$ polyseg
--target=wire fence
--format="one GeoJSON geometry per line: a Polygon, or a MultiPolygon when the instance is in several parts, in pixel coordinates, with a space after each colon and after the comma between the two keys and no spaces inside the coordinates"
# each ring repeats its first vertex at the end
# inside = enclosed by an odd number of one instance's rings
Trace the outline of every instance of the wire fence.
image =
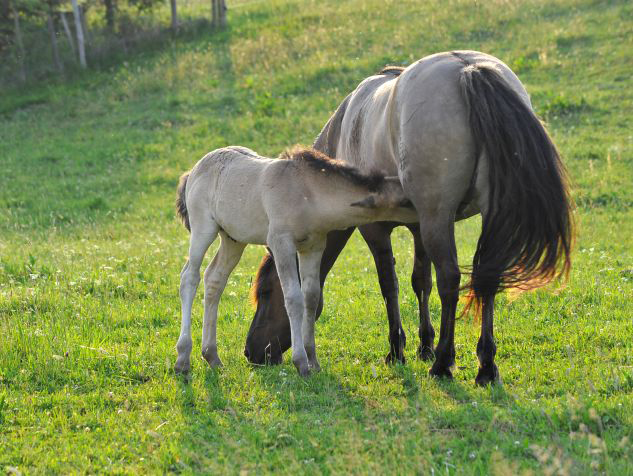
{"type": "MultiPolygon", "coordinates": [[[[150,9],[140,9],[130,4],[118,5],[114,29],[108,27],[103,3],[84,3],[80,9],[81,26],[84,32],[86,61],[89,68],[107,67],[136,52],[157,47],[179,35],[185,35],[212,28],[212,0],[177,0],[178,28],[173,31],[170,5],[170,1],[164,1],[150,9]]],[[[47,15],[29,16],[20,15],[19,28],[21,37],[19,43],[15,38],[15,27],[11,38],[0,50],[0,90],[12,89],[22,84],[27,84],[52,78],[72,75],[81,69],[79,59],[79,45],[77,39],[77,30],[71,6],[62,4],[47,15]]],[[[237,9],[263,2],[265,0],[232,0],[226,3],[229,9],[237,9]]]]}

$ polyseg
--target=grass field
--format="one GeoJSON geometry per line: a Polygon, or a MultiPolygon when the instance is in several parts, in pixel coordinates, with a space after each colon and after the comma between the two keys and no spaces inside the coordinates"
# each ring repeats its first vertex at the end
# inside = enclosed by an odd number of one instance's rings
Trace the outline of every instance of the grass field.
{"type": "MultiPolygon", "coordinates": [[[[335,0],[311,1],[245,2],[230,12],[227,32],[193,34],[106,70],[92,71],[70,81],[2,92],[0,108],[0,470],[12,473],[259,473],[264,472],[438,474],[633,474],[633,123],[633,6],[630,2],[577,0],[508,2],[335,0]],[[316,327],[322,372],[303,381],[288,361],[276,368],[251,368],[241,354],[253,310],[245,297],[263,249],[249,246],[222,299],[218,329],[219,351],[226,367],[210,371],[199,356],[202,303],[200,291],[195,303],[193,368],[189,383],[172,374],[179,323],[178,275],[185,259],[188,235],[173,215],[176,178],[208,150],[229,144],[243,144],[270,156],[295,142],[310,143],[339,102],[362,79],[386,64],[406,64],[432,52],[469,47],[491,53],[508,63],[525,83],[538,113],[545,118],[570,170],[579,227],[572,274],[566,288],[498,298],[496,334],[503,386],[475,388],[477,325],[468,317],[456,325],[457,366],[453,383],[429,379],[427,363],[416,361],[418,306],[408,283],[412,262],[412,238],[402,230],[394,233],[403,320],[408,337],[407,365],[386,367],[387,322],[370,253],[355,234],[326,283],[326,308],[316,327]]],[[[478,218],[457,225],[460,262],[468,265],[478,236],[478,218]]],[[[439,298],[431,298],[433,323],[439,329],[439,298]]]]}

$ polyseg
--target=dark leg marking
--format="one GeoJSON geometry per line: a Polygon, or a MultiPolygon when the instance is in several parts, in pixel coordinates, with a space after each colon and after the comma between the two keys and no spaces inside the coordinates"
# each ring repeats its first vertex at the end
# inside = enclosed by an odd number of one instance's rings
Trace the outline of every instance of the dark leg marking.
{"type": "Polygon", "coordinates": [[[389,324],[389,337],[390,349],[385,359],[388,364],[399,362],[405,363],[404,351],[406,344],[406,336],[401,321],[398,299],[398,281],[395,271],[395,262],[391,244],[390,235],[395,225],[394,223],[373,223],[358,228],[367,243],[373,256],[375,263],[382,295],[385,302],[389,324]]]}
{"type": "Polygon", "coordinates": [[[494,303],[495,296],[492,295],[483,299],[481,334],[477,344],[477,354],[480,364],[478,373],[475,381],[477,385],[483,386],[490,384],[498,383],[500,379],[499,372],[494,360],[496,353],[496,346],[493,334],[493,325],[494,303]]]}
{"type": "Polygon", "coordinates": [[[429,298],[432,287],[431,261],[422,244],[419,227],[420,226],[407,226],[413,235],[415,251],[413,270],[411,278],[412,287],[418,300],[419,310],[419,333],[420,343],[417,351],[417,355],[421,360],[430,361],[434,360],[435,356],[434,349],[434,342],[435,332],[431,322],[429,307],[429,298]]]}

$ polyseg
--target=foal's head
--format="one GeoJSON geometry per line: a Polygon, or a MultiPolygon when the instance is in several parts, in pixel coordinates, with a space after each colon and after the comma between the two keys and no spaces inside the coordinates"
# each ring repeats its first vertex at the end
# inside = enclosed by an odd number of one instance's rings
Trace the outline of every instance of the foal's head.
{"type": "MultiPolygon", "coordinates": [[[[388,177],[378,171],[366,173],[344,161],[333,159],[313,148],[297,146],[281,155],[279,159],[295,161],[307,167],[316,179],[323,175],[330,179],[340,179],[343,183],[358,190],[364,196],[359,200],[346,204],[355,207],[372,209],[385,208],[411,207],[410,201],[406,198],[398,177],[388,177]]],[[[325,187],[324,193],[328,192],[329,188],[325,187]]]]}

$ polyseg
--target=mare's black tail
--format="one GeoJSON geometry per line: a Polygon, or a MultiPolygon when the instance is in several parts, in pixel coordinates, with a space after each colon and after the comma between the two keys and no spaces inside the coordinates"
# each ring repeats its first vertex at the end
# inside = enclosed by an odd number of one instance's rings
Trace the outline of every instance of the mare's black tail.
{"type": "Polygon", "coordinates": [[[570,256],[573,238],[573,222],[565,168],[556,148],[540,120],[526,103],[510,86],[493,63],[482,62],[467,65],[462,69],[460,81],[462,92],[470,111],[470,124],[477,147],[477,154],[484,154],[488,162],[489,202],[473,261],[471,280],[467,287],[471,289],[471,298],[480,304],[482,299],[510,287],[528,289],[542,285],[562,275],[567,276],[571,265],[570,256]]]}

